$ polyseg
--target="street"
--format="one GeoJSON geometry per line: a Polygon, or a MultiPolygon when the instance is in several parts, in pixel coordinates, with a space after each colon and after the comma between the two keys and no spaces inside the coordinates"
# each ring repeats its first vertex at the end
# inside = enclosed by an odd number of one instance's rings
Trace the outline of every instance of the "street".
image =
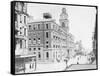
{"type": "Polygon", "coordinates": [[[44,72],[57,71],[61,71],[65,69],[66,67],[66,63],[64,62],[59,62],[61,63],[55,62],[57,63],[43,63],[41,64],[37,63],[36,68],[36,70],[34,71],[30,71],[33,72],[44,72]]]}
{"type": "Polygon", "coordinates": [[[96,69],[96,65],[94,64],[74,64],[72,65],[68,68],[65,70],[78,70],[91,69],[96,69]]]}

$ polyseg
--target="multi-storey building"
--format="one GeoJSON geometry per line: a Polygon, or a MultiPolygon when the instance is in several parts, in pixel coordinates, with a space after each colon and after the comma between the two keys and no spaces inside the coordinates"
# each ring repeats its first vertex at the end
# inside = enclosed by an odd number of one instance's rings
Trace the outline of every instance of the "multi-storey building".
{"type": "Polygon", "coordinates": [[[75,51],[76,47],[75,49],[76,45],[74,41],[74,36],[70,33],[68,33],[67,36],[67,53],[68,53],[67,57],[68,59],[74,56],[75,55],[75,51]]]}
{"type": "Polygon", "coordinates": [[[96,50],[97,44],[97,35],[96,37],[97,29],[96,31],[97,26],[96,25],[93,33],[92,41],[93,39],[93,52],[96,57],[97,55],[97,48],[96,50]]]}
{"type": "Polygon", "coordinates": [[[27,26],[26,28],[27,22],[27,16],[28,18],[27,9],[27,4],[20,2],[16,2],[15,9],[15,30],[16,32],[15,36],[16,40],[16,48],[15,53],[16,55],[20,55],[26,52],[24,51],[27,51],[27,26]]]}
{"type": "Polygon", "coordinates": [[[15,47],[15,72],[17,73],[21,73],[25,72],[25,73],[30,71],[30,72],[34,70],[35,70],[35,60],[36,62],[35,58],[37,58],[33,55],[28,55],[27,51],[28,53],[28,47],[27,43],[28,45],[27,40],[27,21],[29,20],[27,20],[29,16],[27,13],[27,4],[22,2],[16,2],[15,5],[15,16],[14,14],[15,18],[15,44],[16,42],[15,47]]]}
{"type": "Polygon", "coordinates": [[[67,37],[70,37],[66,35],[70,34],[69,33],[68,20],[68,14],[66,13],[66,9],[64,8],[63,7],[62,12],[60,15],[60,20],[59,18],[60,25],[57,24],[54,19],[49,18],[35,21],[35,20],[29,23],[28,22],[27,28],[28,26],[28,46],[29,54],[34,54],[36,57],[37,62],[54,62],[58,61],[58,62],[62,61],[67,54],[68,54],[67,49],[68,45],[67,47],[67,37]]]}

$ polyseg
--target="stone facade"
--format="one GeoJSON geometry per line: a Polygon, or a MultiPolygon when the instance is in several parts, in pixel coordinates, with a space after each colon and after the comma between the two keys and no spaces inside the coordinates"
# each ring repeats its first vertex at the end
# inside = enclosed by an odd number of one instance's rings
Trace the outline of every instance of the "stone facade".
{"type": "Polygon", "coordinates": [[[72,42],[70,41],[73,41],[72,35],[69,34],[68,18],[68,14],[66,13],[66,9],[64,8],[62,8],[62,13],[60,15],[60,20],[59,18],[60,25],[57,24],[54,19],[48,18],[50,19],[46,19],[38,20],[37,21],[33,20],[32,22],[28,23],[27,27],[28,29],[28,46],[29,54],[33,54],[36,55],[37,61],[38,62],[58,62],[63,61],[66,56],[67,58],[68,53],[68,49],[70,51],[68,44],[70,43],[71,45],[69,46],[73,45],[71,44],[72,42]]]}
{"type": "Polygon", "coordinates": [[[27,23],[29,15],[27,13],[27,4],[22,2],[16,2],[15,5],[15,16],[14,14],[15,18],[15,71],[16,75],[18,72],[18,74],[21,73],[26,73],[30,71],[30,72],[35,70],[36,66],[36,61],[35,63],[36,59],[36,56],[30,55],[28,55],[28,44],[27,35],[28,37],[27,30],[27,23]]]}
{"type": "Polygon", "coordinates": [[[27,10],[27,4],[19,2],[16,2],[15,7],[15,33],[16,31],[15,35],[16,41],[16,45],[15,54],[17,55],[21,55],[25,53],[25,50],[27,53],[27,25],[26,27],[27,23],[27,19],[28,17],[27,10]]]}

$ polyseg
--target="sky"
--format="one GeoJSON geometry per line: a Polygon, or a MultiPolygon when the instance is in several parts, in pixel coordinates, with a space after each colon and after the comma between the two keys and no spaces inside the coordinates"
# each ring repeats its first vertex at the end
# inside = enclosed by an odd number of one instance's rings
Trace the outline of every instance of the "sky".
{"type": "MultiPolygon", "coordinates": [[[[28,3],[27,8],[28,14],[32,16],[33,16],[33,20],[43,19],[43,13],[49,12],[52,16],[52,19],[55,19],[57,24],[60,25],[59,20],[61,12],[62,7],[63,8],[66,8],[66,12],[68,13],[69,27],[69,32],[74,35],[75,41],[77,41],[81,40],[82,42],[83,47],[86,49],[92,49],[92,38],[94,30],[95,24],[96,11],[95,7],[88,7],[78,6],[62,5],[54,5],[48,4],[50,5],[46,4],[40,4],[32,3],[28,3]]],[[[86,50],[89,51],[91,50],[86,50]]]]}

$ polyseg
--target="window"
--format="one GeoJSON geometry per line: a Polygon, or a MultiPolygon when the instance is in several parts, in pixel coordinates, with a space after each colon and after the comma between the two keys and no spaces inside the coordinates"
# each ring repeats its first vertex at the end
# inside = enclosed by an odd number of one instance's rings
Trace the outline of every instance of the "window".
{"type": "Polygon", "coordinates": [[[35,25],[33,25],[33,30],[35,30],[35,25]]]}
{"type": "MultiPolygon", "coordinates": [[[[22,31],[20,31],[20,35],[22,35],[22,31]]],[[[22,30],[22,27],[20,27],[20,30],[22,30]]]]}
{"type": "Polygon", "coordinates": [[[65,27],[65,23],[63,21],[62,23],[62,27],[65,27]]]}
{"type": "Polygon", "coordinates": [[[56,35],[56,40],[58,38],[56,35]]]}
{"type": "Polygon", "coordinates": [[[40,50],[40,48],[37,49],[40,50]]]}
{"type": "Polygon", "coordinates": [[[38,29],[40,29],[40,24],[38,24],[38,29]]]}
{"type": "Polygon", "coordinates": [[[26,37],[26,27],[24,30],[24,34],[26,37]]]}
{"type": "Polygon", "coordinates": [[[26,39],[25,41],[25,49],[26,47],[26,39]]]}
{"type": "Polygon", "coordinates": [[[68,53],[69,55],[69,51],[68,49],[68,53]]]}
{"type": "Polygon", "coordinates": [[[46,24],[46,29],[48,29],[48,24],[46,24]]]}
{"type": "Polygon", "coordinates": [[[46,45],[46,48],[48,48],[48,45],[46,45]]]}
{"type": "Polygon", "coordinates": [[[57,44],[56,47],[57,49],[57,44]]]}
{"type": "Polygon", "coordinates": [[[22,16],[20,14],[20,23],[22,23],[22,17],[21,19],[22,16]]]}
{"type": "Polygon", "coordinates": [[[38,57],[40,60],[41,57],[40,52],[38,52],[38,57]]]}
{"type": "Polygon", "coordinates": [[[29,68],[30,66],[30,69],[34,68],[34,64],[30,64],[29,68]]]}
{"type": "Polygon", "coordinates": [[[47,60],[49,57],[49,53],[47,51],[46,54],[47,60]]]}
{"type": "Polygon", "coordinates": [[[53,45],[53,48],[55,48],[55,45],[53,45]]]}
{"type": "Polygon", "coordinates": [[[40,40],[40,38],[37,39],[40,40]]]}
{"type": "Polygon", "coordinates": [[[20,30],[22,30],[22,27],[20,27],[20,30]]]}
{"type": "Polygon", "coordinates": [[[34,52],[36,49],[37,48],[34,48],[34,52]]]}
{"type": "Polygon", "coordinates": [[[32,40],[37,40],[35,38],[32,40]]]}
{"type": "Polygon", "coordinates": [[[48,32],[46,32],[46,38],[48,38],[48,32]]]}
{"type": "Polygon", "coordinates": [[[55,36],[52,37],[55,39],[55,36]]]}
{"type": "Polygon", "coordinates": [[[31,68],[31,63],[30,65],[30,70],[31,68]]]}
{"type": "Polygon", "coordinates": [[[29,31],[31,29],[31,25],[29,25],[29,31]]]}
{"type": "Polygon", "coordinates": [[[32,52],[35,54],[36,54],[36,52],[32,52]]]}
{"type": "Polygon", "coordinates": [[[29,48],[29,51],[31,51],[31,48],[29,48]]]}
{"type": "Polygon", "coordinates": [[[42,43],[41,42],[39,37],[38,40],[38,44],[42,43]]]}
{"type": "Polygon", "coordinates": [[[29,38],[29,44],[31,44],[31,38],[29,38]]]}
{"type": "Polygon", "coordinates": [[[23,32],[20,32],[20,36],[22,33],[23,32]]]}
{"type": "Polygon", "coordinates": [[[20,40],[20,48],[22,48],[22,40],[20,40]]]}
{"type": "Polygon", "coordinates": [[[32,68],[34,68],[34,64],[32,64],[32,68]]]}
{"type": "Polygon", "coordinates": [[[45,42],[48,44],[48,41],[45,42]]]}
{"type": "Polygon", "coordinates": [[[36,44],[36,39],[34,37],[33,42],[33,44],[36,44]]]}
{"type": "Polygon", "coordinates": [[[26,25],[26,16],[24,16],[24,22],[26,25]]]}

